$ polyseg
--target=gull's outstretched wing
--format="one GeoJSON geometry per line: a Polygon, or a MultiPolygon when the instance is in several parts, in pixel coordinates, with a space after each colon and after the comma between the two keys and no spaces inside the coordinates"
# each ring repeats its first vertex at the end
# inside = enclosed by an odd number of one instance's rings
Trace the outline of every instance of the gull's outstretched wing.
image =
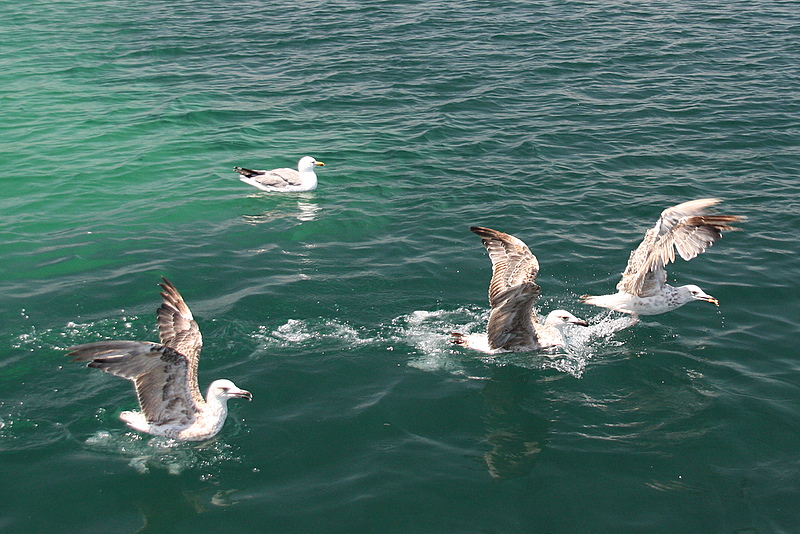
{"type": "Polygon", "coordinates": [[[188,361],[186,357],[172,348],[156,343],[133,341],[101,341],[71,347],[69,355],[74,357],[74,361],[87,361],[89,366],[131,380],[134,384],[142,413],[151,424],[161,425],[188,426],[195,421],[198,410],[190,390],[188,375],[188,361]]]}
{"type": "MultiPolygon", "coordinates": [[[[539,265],[537,260],[523,241],[511,235],[484,227],[470,227],[470,230],[480,236],[492,262],[493,275],[489,287],[489,298],[490,304],[494,309],[497,296],[509,288],[525,283],[535,284],[535,279],[539,270],[539,265]]],[[[539,297],[540,290],[534,297],[539,297]]]]}
{"type": "Polygon", "coordinates": [[[163,302],[157,311],[157,320],[160,340],[163,345],[172,349],[185,356],[188,363],[188,383],[194,400],[203,402],[203,398],[198,388],[197,373],[199,359],[202,346],[202,336],[190,310],[173,284],[163,277],[160,286],[163,290],[161,294],[163,302]]]}
{"type": "Polygon", "coordinates": [[[617,290],[642,297],[647,297],[658,293],[666,282],[665,266],[675,260],[675,251],[687,262],[702,253],[716,241],[722,237],[722,232],[736,229],[729,224],[746,220],[742,216],[709,214],[707,209],[721,202],[717,199],[701,199],[687,202],[665,209],[654,227],[647,231],[642,242],[631,254],[626,268],[620,281],[617,286],[617,290]]]}
{"type": "Polygon", "coordinates": [[[510,350],[516,348],[536,346],[537,340],[534,324],[537,319],[533,307],[541,293],[541,288],[534,282],[539,270],[538,261],[523,241],[511,235],[484,227],[470,227],[470,230],[480,236],[492,262],[493,275],[489,287],[489,301],[492,309],[487,329],[489,344],[492,349],[504,348],[510,350]]]}
{"type": "Polygon", "coordinates": [[[487,334],[489,346],[492,350],[501,349],[511,350],[535,348],[539,342],[534,323],[537,319],[533,307],[541,292],[540,287],[533,283],[527,282],[512,287],[498,294],[495,299],[495,304],[492,308],[487,327],[487,334]]]}

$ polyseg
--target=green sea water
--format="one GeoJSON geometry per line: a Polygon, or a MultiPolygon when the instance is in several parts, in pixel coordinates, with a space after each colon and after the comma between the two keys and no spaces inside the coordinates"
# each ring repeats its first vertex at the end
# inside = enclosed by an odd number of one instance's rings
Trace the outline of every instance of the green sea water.
{"type": "Polygon", "coordinates": [[[0,180],[0,532],[541,533],[793,533],[800,523],[800,369],[796,344],[800,330],[800,10],[795,2],[645,2],[241,1],[37,1],[0,6],[0,180]],[[204,333],[199,385],[227,377],[254,394],[253,403],[231,401],[227,425],[214,441],[187,445],[128,431],[117,415],[137,405],[130,383],[68,360],[68,346],[103,339],[154,340],[159,277],[168,277],[182,293],[204,333]],[[670,282],[697,284],[720,300],[720,308],[698,302],[622,329],[626,318],[580,304],[579,295],[611,293],[631,251],[665,207],[704,196],[721,198],[720,211],[748,217],[699,258],[669,267],[670,282]],[[485,329],[490,261],[470,225],[494,227],[523,239],[540,260],[541,311],[564,307],[592,324],[574,335],[574,347],[551,358],[535,354],[485,356],[448,344],[449,332],[485,329]],[[317,191],[290,195],[264,194],[240,182],[231,167],[291,167],[305,154],[323,161],[317,191]]]}

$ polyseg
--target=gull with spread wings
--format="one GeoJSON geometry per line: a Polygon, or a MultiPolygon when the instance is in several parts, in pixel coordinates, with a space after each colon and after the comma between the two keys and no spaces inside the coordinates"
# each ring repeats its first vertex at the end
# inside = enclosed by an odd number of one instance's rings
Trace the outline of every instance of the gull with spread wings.
{"type": "Polygon", "coordinates": [[[631,254],[626,268],[616,288],[618,293],[599,296],[583,296],[582,301],[587,304],[603,307],[632,315],[636,321],[639,315],[657,315],[676,309],[691,301],[700,300],[718,305],[717,299],[705,293],[699,286],[691,284],[677,287],[668,285],[665,266],[675,260],[675,250],[687,262],[702,253],[723,235],[723,231],[736,230],[731,224],[746,220],[743,216],[710,214],[708,209],[719,203],[719,199],[707,198],[687,202],[665,209],[654,227],[647,231],[641,244],[631,254]]]}
{"type": "Polygon", "coordinates": [[[157,312],[160,343],[112,340],[96,342],[71,347],[69,355],[76,361],[89,362],[88,366],[133,381],[141,411],[123,411],[119,417],[133,429],[154,435],[186,441],[200,441],[209,439],[220,431],[227,416],[227,400],[231,398],[253,399],[250,392],[240,389],[230,380],[216,380],[211,383],[204,400],[198,387],[197,371],[202,342],[200,331],[188,307],[177,290],[166,278],[162,278],[162,303],[157,312]]]}
{"type": "Polygon", "coordinates": [[[491,260],[493,273],[489,287],[489,298],[491,310],[486,334],[451,334],[451,342],[488,353],[504,351],[534,351],[566,345],[564,329],[567,325],[578,325],[587,326],[586,322],[563,310],[556,310],[549,313],[542,323],[533,307],[541,294],[541,287],[534,282],[539,270],[538,260],[523,241],[509,234],[483,227],[470,227],[471,231],[480,236],[491,260]]]}

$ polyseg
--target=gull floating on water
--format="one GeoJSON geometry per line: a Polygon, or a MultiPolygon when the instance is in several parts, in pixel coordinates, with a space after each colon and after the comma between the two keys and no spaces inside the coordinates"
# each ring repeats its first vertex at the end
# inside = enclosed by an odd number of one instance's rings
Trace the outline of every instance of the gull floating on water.
{"type": "Polygon", "coordinates": [[[316,166],[324,166],[324,163],[306,155],[298,161],[298,170],[287,168],[281,168],[270,170],[253,170],[235,166],[233,170],[241,175],[240,180],[261,190],[275,192],[297,192],[314,190],[317,186],[317,177],[314,171],[316,166]]]}
{"type": "Polygon", "coordinates": [[[119,418],[136,430],[159,436],[188,441],[201,441],[211,438],[221,430],[227,415],[227,400],[231,398],[253,399],[250,392],[240,389],[230,380],[216,380],[212,382],[204,400],[198,388],[197,371],[202,339],[198,326],[179,292],[166,278],[162,278],[162,304],[157,311],[160,344],[150,342],[109,340],[79,345],[69,349],[75,361],[87,361],[89,366],[133,381],[141,411],[123,411],[119,418]]]}
{"type": "Polygon", "coordinates": [[[585,321],[564,310],[551,311],[541,324],[533,307],[541,293],[541,288],[534,282],[539,270],[538,261],[523,241],[509,234],[483,227],[470,227],[471,231],[480,236],[491,260],[493,273],[489,287],[489,298],[491,309],[486,335],[452,333],[451,342],[488,353],[503,351],[533,351],[566,345],[563,328],[569,324],[588,326],[585,321]]]}
{"type": "Polygon", "coordinates": [[[639,315],[658,315],[675,309],[694,300],[701,300],[718,305],[718,301],[693,284],[676,287],[667,284],[665,266],[675,260],[675,250],[687,262],[702,253],[722,236],[722,232],[735,229],[729,224],[744,221],[744,216],[708,214],[708,208],[720,203],[719,199],[700,199],[687,202],[665,209],[654,227],[647,231],[643,240],[636,250],[632,252],[615,294],[598,296],[582,296],[583,303],[607,308],[632,315],[635,321],[639,315]]]}

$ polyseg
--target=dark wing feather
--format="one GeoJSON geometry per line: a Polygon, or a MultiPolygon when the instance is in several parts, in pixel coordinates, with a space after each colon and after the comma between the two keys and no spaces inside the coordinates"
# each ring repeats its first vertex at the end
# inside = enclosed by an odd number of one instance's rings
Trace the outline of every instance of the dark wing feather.
{"type": "Polygon", "coordinates": [[[188,362],[188,383],[195,401],[204,401],[199,390],[197,376],[199,359],[202,346],[202,336],[190,310],[173,284],[166,279],[162,277],[161,289],[162,304],[157,311],[157,321],[161,343],[185,356],[188,362]]]}
{"type": "Polygon", "coordinates": [[[493,273],[489,288],[489,299],[492,309],[496,306],[495,302],[498,295],[509,288],[525,283],[535,284],[535,279],[539,270],[539,265],[537,260],[523,241],[511,235],[484,227],[470,227],[470,230],[480,236],[491,260],[493,273]]]}
{"type": "Polygon", "coordinates": [[[675,260],[675,251],[687,262],[702,253],[716,241],[722,237],[722,232],[736,229],[729,224],[744,221],[745,217],[729,215],[712,215],[707,213],[709,208],[719,203],[718,199],[702,199],[683,203],[663,211],[656,225],[647,232],[644,239],[637,249],[631,253],[628,264],[621,280],[617,286],[617,290],[644,297],[655,294],[666,282],[665,266],[675,260]]]}
{"type": "Polygon", "coordinates": [[[89,366],[129,380],[133,381],[141,410],[148,421],[153,424],[163,424],[188,425],[195,421],[198,410],[190,390],[187,371],[188,361],[186,357],[168,346],[147,342],[128,341],[102,341],[71,347],[69,355],[74,357],[74,361],[87,361],[89,366]]]}
{"type": "Polygon", "coordinates": [[[492,262],[493,275],[489,287],[489,301],[492,309],[487,329],[490,348],[511,350],[535,346],[538,341],[533,322],[538,322],[533,306],[541,294],[541,288],[534,282],[539,270],[538,261],[523,241],[511,235],[484,227],[471,227],[470,230],[480,236],[492,262]]]}
{"type": "Polygon", "coordinates": [[[534,328],[535,313],[533,309],[534,304],[541,293],[540,287],[534,283],[526,282],[512,287],[496,295],[487,327],[488,340],[491,350],[504,349],[509,350],[534,348],[538,343],[538,337],[534,328]]]}
{"type": "Polygon", "coordinates": [[[266,172],[261,170],[254,170],[240,167],[236,166],[238,167],[234,167],[234,171],[240,174],[245,177],[250,178],[266,172]]]}

